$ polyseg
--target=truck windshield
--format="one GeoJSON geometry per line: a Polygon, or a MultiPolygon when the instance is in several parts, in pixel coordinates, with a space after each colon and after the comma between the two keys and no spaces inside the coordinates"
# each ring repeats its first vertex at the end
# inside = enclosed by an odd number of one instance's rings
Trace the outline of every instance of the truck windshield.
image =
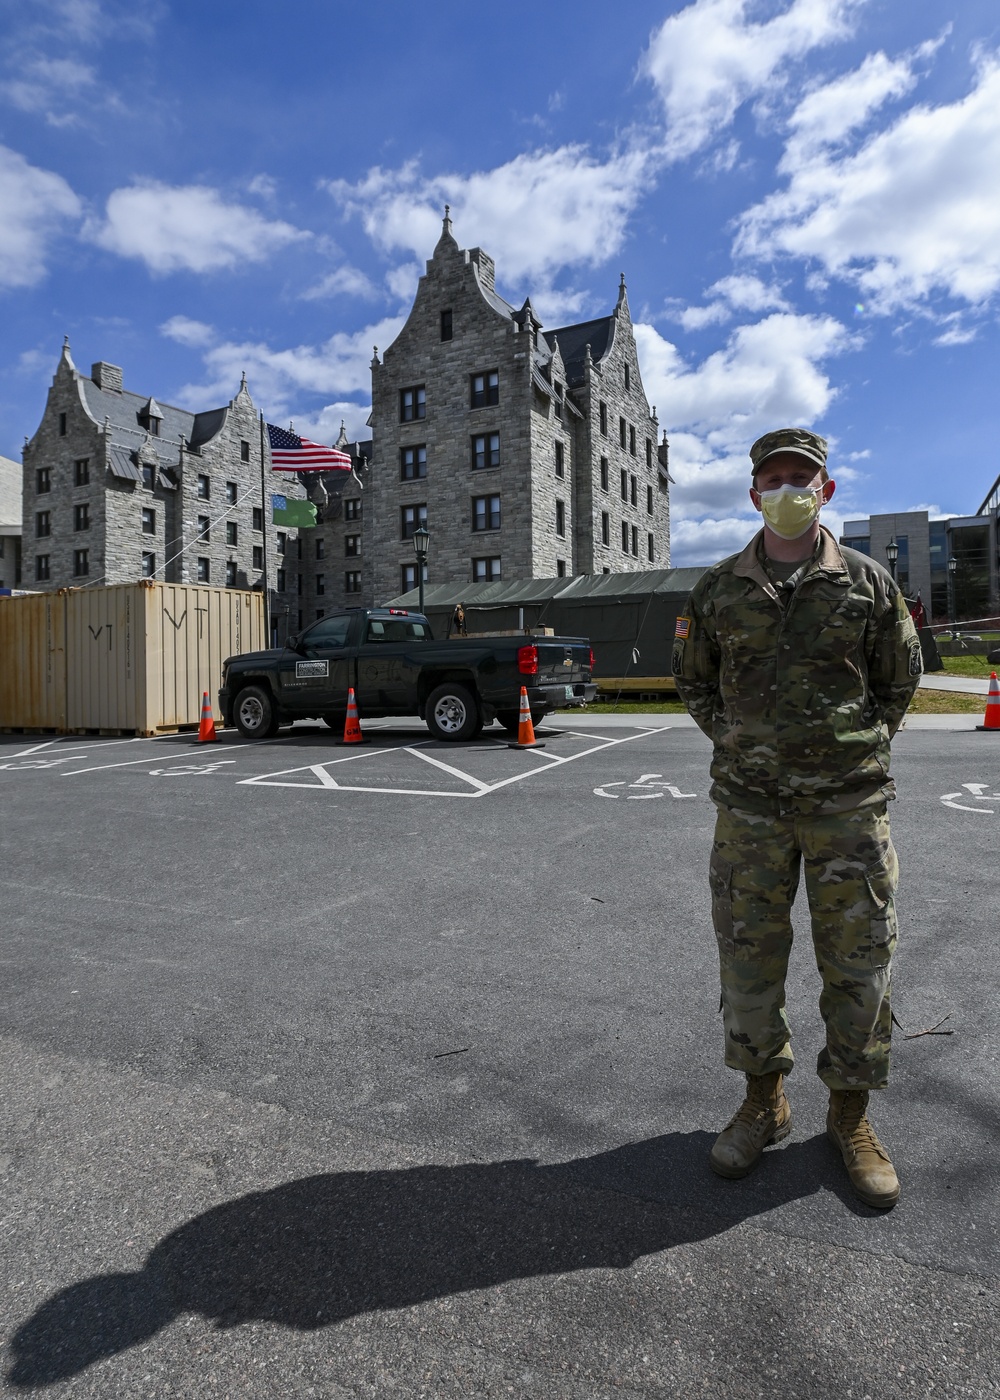
{"type": "Polygon", "coordinates": [[[412,619],[396,618],[370,619],[368,623],[366,642],[393,642],[430,639],[430,628],[425,622],[412,619]]]}

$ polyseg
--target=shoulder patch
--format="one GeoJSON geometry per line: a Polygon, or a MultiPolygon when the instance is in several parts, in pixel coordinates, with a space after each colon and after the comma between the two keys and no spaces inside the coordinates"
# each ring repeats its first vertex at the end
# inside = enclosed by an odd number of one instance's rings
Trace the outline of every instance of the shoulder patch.
{"type": "Polygon", "coordinates": [[[680,616],[676,619],[675,630],[675,638],[687,639],[689,635],[691,622],[689,618],[680,616]]]}
{"type": "Polygon", "coordinates": [[[923,670],[922,650],[919,641],[915,641],[910,645],[909,658],[909,674],[915,676],[921,675],[923,670]]]}

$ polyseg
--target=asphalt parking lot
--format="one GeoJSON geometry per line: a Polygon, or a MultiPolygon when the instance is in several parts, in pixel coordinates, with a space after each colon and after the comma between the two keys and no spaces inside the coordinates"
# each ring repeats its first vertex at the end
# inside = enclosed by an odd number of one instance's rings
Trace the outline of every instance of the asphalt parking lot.
{"type": "Polygon", "coordinates": [[[79,1396],[463,1395],[990,1396],[998,1394],[998,847],[1000,843],[1000,739],[968,731],[907,729],[896,739],[894,833],[902,861],[893,1084],[873,1111],[903,1181],[901,1205],[882,1215],[856,1202],[822,1132],[825,1100],[812,1068],[819,1045],[818,985],[807,936],[796,947],[788,990],[798,1064],[790,1085],[796,1131],[743,1183],[717,1181],[705,1154],[739,1097],[739,1080],[723,1068],[714,945],[707,909],[708,745],[694,728],[667,715],[549,722],[543,750],[512,751],[498,728],[468,745],[438,745],[415,723],[366,726],[373,743],[346,749],[322,726],[301,725],[259,745],[228,732],[212,747],[178,736],[153,740],[0,735],[4,924],[0,1027],[6,1067],[0,1131],[4,1393],[79,1396]]]}

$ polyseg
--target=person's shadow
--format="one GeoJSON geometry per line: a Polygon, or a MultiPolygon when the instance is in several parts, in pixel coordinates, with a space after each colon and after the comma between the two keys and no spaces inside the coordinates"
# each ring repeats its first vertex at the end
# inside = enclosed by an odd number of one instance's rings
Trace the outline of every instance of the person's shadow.
{"type": "Polygon", "coordinates": [[[832,1155],[818,1137],[766,1154],[752,1178],[724,1183],[711,1175],[706,1159],[713,1137],[707,1132],[673,1133],[567,1163],[540,1167],[530,1160],[315,1175],[230,1201],[188,1221],[154,1246],[141,1272],[99,1275],[70,1286],[43,1303],[12,1337],[8,1382],[23,1389],[52,1384],[149,1338],[183,1312],[200,1313],[224,1329],[258,1319],[304,1330],[322,1327],[368,1311],[397,1308],[510,1280],[602,1267],[625,1268],[640,1257],[726,1230],[739,1221],[825,1187],[843,1195],[832,1155]]]}

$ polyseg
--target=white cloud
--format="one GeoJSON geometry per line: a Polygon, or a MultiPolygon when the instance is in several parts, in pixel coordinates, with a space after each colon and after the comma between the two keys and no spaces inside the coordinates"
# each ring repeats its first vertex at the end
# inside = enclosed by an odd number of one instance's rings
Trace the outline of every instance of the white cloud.
{"type": "Polygon", "coordinates": [[[370,300],[376,298],[379,294],[377,289],[365,273],[349,265],[344,265],[325,275],[318,283],[302,293],[303,299],[316,300],[336,295],[347,295],[370,300]]]}
{"type": "Polygon", "coordinates": [[[383,350],[394,340],[402,326],[403,317],[388,317],[355,333],[338,332],[320,345],[301,345],[278,350],[262,342],[225,342],[207,347],[203,356],[207,377],[203,382],[187,384],[180,392],[180,402],[195,410],[213,407],[231,397],[245,370],[252,394],[271,415],[283,416],[296,411],[304,396],[328,395],[343,405],[351,394],[361,398],[365,417],[369,411],[371,379],[370,365],[375,344],[383,350]]]}
{"type": "Polygon", "coordinates": [[[60,116],[57,111],[95,87],[96,73],[91,66],[72,59],[37,56],[17,64],[17,76],[0,83],[0,95],[20,110],[31,113],[45,112],[51,124],[59,126],[75,119],[71,116],[60,116]]]}
{"type": "Polygon", "coordinates": [[[666,151],[672,160],[687,157],[715,140],[731,123],[739,106],[770,83],[781,83],[785,66],[814,49],[846,37],[859,0],[795,0],[782,12],[761,23],[748,19],[749,0],[698,0],[668,18],[653,34],[639,70],[653,81],[662,101],[667,122],[666,151]]]}
{"type": "Polygon", "coordinates": [[[390,291],[403,303],[409,305],[415,296],[419,279],[423,272],[423,265],[415,262],[407,262],[389,270],[385,278],[386,284],[390,291]]]}
{"type": "Polygon", "coordinates": [[[567,266],[599,266],[622,248],[629,216],[644,193],[655,162],[654,154],[638,148],[626,149],[601,161],[581,145],[566,145],[553,150],[528,152],[490,171],[424,176],[413,161],[394,171],[375,167],[356,185],[336,180],[327,187],[348,213],[359,216],[371,240],[385,252],[404,250],[423,260],[439,238],[443,205],[450,204],[457,235],[463,247],[483,245],[497,261],[498,277],[505,285],[529,282],[531,295],[548,288],[567,266]]]}
{"type": "Polygon", "coordinates": [[[1000,168],[1000,63],[994,55],[980,59],[972,90],[962,100],[936,107],[914,106],[854,152],[838,155],[821,148],[790,170],[788,189],[770,196],[744,214],[736,244],[736,253],[764,259],[784,254],[818,265],[822,275],[853,281],[862,291],[871,310],[881,314],[943,294],[978,307],[1000,289],[1000,201],[997,197],[997,172],[1000,168]]]}
{"type": "Polygon", "coordinates": [[[107,201],[105,223],[88,222],[87,235],[110,252],[143,261],[156,274],[187,270],[202,273],[262,261],[283,247],[311,236],[283,221],[269,221],[254,210],[226,200],[213,188],[202,186],[169,186],[153,180],[114,190],[107,201]]]}
{"type": "Polygon", "coordinates": [[[177,314],[170,318],[159,327],[161,334],[189,348],[199,348],[206,347],[215,341],[216,335],[214,328],[206,323],[177,314]]]}
{"type": "Polygon", "coordinates": [[[0,144],[0,286],[25,287],[35,285],[45,275],[48,246],[65,222],[80,215],[82,204],[62,176],[31,165],[21,155],[0,144]]]}
{"type": "Polygon", "coordinates": [[[735,311],[759,312],[773,309],[788,310],[788,304],[778,286],[766,284],[754,275],[735,274],[720,279],[707,289],[706,296],[716,298],[704,307],[686,307],[676,317],[686,330],[695,330],[731,319],[735,311]]]}
{"type": "Polygon", "coordinates": [[[813,90],[798,105],[789,120],[790,137],[779,169],[794,171],[807,158],[826,146],[834,145],[865,124],[873,112],[890,99],[905,95],[916,83],[912,56],[892,61],[880,52],[868,56],[859,68],[813,90]]]}
{"type": "Polygon", "coordinates": [[[249,193],[268,199],[273,198],[277,191],[277,184],[273,177],[262,173],[255,176],[248,182],[247,189],[249,193]]]}
{"type": "Polygon", "coordinates": [[[757,527],[747,494],[750,483],[749,445],[762,433],[780,426],[818,427],[836,391],[821,366],[826,360],[853,347],[856,342],[847,329],[832,317],[805,316],[782,312],[734,329],[725,346],[694,365],[687,363],[676,348],[648,324],[636,323],[635,332],[646,391],[670,437],[670,471],[676,483],[672,491],[672,561],[677,564],[704,562],[740,547],[757,527]]]}

